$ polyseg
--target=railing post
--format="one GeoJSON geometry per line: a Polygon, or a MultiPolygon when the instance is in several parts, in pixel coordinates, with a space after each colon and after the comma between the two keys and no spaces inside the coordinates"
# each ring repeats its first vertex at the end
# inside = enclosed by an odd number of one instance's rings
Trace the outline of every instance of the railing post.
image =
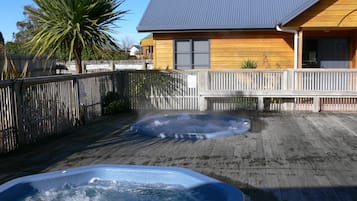
{"type": "Polygon", "coordinates": [[[295,91],[299,90],[298,89],[298,75],[297,71],[298,72],[297,70],[293,70],[291,73],[291,89],[295,91]]]}
{"type": "Polygon", "coordinates": [[[199,109],[200,111],[204,111],[208,110],[208,102],[205,96],[203,96],[202,92],[207,92],[208,90],[209,77],[208,73],[210,72],[206,71],[201,71],[199,72],[198,73],[198,89],[199,101],[198,99],[199,109]]]}
{"type": "Polygon", "coordinates": [[[282,89],[284,90],[288,90],[289,86],[288,72],[290,71],[285,70],[283,73],[283,85],[282,89]]]}
{"type": "Polygon", "coordinates": [[[285,90],[293,90],[295,89],[294,86],[295,85],[294,80],[294,72],[296,71],[290,70],[285,70],[283,73],[283,85],[282,89],[285,90]]]}

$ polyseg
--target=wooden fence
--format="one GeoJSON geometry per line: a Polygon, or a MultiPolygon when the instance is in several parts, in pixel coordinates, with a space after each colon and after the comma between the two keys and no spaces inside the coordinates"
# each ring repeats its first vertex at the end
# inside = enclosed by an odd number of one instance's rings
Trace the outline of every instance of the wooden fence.
{"type": "Polygon", "coordinates": [[[29,78],[11,81],[0,81],[0,153],[9,152],[18,148],[23,145],[30,144],[49,136],[61,133],[65,130],[84,122],[86,120],[91,120],[101,115],[101,98],[109,91],[113,91],[111,74],[100,73],[102,74],[91,74],[76,76],[57,76],[49,77],[29,78]]]}
{"type": "Polygon", "coordinates": [[[110,91],[116,92],[130,101],[130,108],[134,110],[190,110],[194,111],[203,110],[238,110],[242,109],[255,110],[264,110],[323,111],[336,111],[357,112],[357,71],[350,70],[240,70],[237,71],[120,71],[67,76],[42,77],[0,82],[0,153],[10,152],[24,145],[33,143],[43,138],[61,133],[65,130],[95,119],[103,114],[102,99],[110,91]]]}
{"type": "MultiPolygon", "coordinates": [[[[88,60],[82,61],[83,68],[84,66],[83,72],[93,73],[98,72],[102,72],[120,70],[141,70],[152,69],[152,60],[148,59],[144,60],[88,60]]],[[[69,74],[75,72],[76,72],[76,66],[74,61],[70,61],[72,62],[58,63],[60,65],[67,67],[56,71],[61,74],[69,74]]]]}
{"type": "MultiPolygon", "coordinates": [[[[56,60],[52,58],[49,59],[45,56],[34,58],[34,55],[20,55],[10,54],[12,55],[7,55],[8,63],[8,67],[9,69],[12,65],[16,68],[17,72],[21,73],[22,72],[24,67],[27,66],[27,77],[46,76],[48,76],[56,74],[56,60]]],[[[4,65],[4,56],[0,55],[0,73],[2,72],[4,65]]]]}

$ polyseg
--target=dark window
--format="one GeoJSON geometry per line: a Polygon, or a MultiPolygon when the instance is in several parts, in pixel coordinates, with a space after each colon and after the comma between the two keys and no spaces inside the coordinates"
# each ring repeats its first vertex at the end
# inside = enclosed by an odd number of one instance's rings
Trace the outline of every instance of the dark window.
{"type": "Polygon", "coordinates": [[[342,37],[320,37],[318,38],[305,38],[303,45],[303,67],[306,68],[350,68],[350,39],[342,37]]]}
{"type": "Polygon", "coordinates": [[[175,68],[178,69],[202,69],[209,68],[210,64],[210,49],[209,40],[196,40],[187,39],[183,40],[176,40],[175,43],[175,49],[174,53],[175,63],[175,68]]]}

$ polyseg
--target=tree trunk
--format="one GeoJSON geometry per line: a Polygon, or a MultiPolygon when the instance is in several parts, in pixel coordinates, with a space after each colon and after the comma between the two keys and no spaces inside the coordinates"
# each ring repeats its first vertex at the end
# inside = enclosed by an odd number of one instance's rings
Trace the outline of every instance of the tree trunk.
{"type": "Polygon", "coordinates": [[[84,73],[82,71],[82,60],[81,58],[82,52],[81,48],[78,48],[74,50],[74,53],[76,65],[76,73],[80,74],[84,73]]]}

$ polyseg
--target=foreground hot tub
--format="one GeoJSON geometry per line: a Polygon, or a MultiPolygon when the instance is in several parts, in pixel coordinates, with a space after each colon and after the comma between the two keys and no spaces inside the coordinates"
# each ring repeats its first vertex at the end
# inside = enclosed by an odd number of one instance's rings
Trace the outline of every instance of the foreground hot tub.
{"type": "Polygon", "coordinates": [[[139,199],[147,201],[160,200],[198,201],[202,200],[209,201],[239,201],[243,200],[243,195],[241,191],[234,187],[217,180],[187,169],[172,167],[130,166],[125,165],[96,165],[92,166],[87,166],[65,170],[28,176],[12,180],[0,186],[0,201],[47,200],[66,200],[66,198],[61,198],[60,192],[66,192],[64,195],[72,198],[76,196],[81,200],[87,199],[92,200],[117,200],[134,201],[139,199]],[[145,198],[146,194],[152,194],[154,198],[145,198]],[[157,188],[162,188],[157,190],[157,196],[155,193],[157,188]],[[149,186],[149,190],[143,189],[149,186]],[[177,197],[172,199],[170,196],[177,197]]]}

